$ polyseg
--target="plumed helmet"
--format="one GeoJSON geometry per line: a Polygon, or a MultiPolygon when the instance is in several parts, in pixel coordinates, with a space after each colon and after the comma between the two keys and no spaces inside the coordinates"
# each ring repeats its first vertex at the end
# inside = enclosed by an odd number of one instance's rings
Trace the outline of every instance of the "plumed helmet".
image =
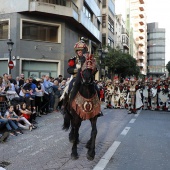
{"type": "Polygon", "coordinates": [[[88,48],[84,40],[84,38],[81,38],[81,40],[75,44],[74,48],[75,52],[78,50],[84,50],[84,52],[87,52],[88,50],[88,48]]]}

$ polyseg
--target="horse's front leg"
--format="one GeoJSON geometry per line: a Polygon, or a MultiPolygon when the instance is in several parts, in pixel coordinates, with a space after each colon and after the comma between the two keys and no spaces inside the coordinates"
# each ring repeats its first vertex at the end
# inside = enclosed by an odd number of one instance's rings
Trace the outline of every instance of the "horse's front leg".
{"type": "Polygon", "coordinates": [[[81,124],[81,120],[78,120],[74,121],[74,126],[71,128],[74,129],[74,135],[73,139],[74,137],[72,149],[71,158],[76,160],[77,158],[78,160],[77,146],[77,145],[79,142],[79,129],[81,124]]]}
{"type": "Polygon", "coordinates": [[[95,156],[95,142],[97,134],[97,129],[96,125],[97,121],[97,117],[93,117],[95,118],[90,119],[91,125],[92,126],[91,137],[89,141],[87,142],[86,147],[88,148],[87,157],[88,160],[93,160],[95,156]]]}

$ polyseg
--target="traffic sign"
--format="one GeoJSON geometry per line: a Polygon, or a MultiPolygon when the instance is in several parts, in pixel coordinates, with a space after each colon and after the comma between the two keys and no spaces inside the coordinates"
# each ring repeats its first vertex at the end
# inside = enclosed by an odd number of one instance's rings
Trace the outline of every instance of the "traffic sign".
{"type": "Polygon", "coordinates": [[[9,61],[8,66],[11,70],[12,69],[14,68],[14,64],[13,61],[9,61]]]}

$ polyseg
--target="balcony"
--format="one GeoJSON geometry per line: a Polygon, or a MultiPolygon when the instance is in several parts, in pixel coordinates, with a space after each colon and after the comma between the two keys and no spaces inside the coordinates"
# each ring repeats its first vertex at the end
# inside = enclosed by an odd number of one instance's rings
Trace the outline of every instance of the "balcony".
{"type": "Polygon", "coordinates": [[[142,40],[138,41],[138,45],[141,46],[145,45],[144,44],[144,42],[145,41],[142,40]]]}
{"type": "Polygon", "coordinates": [[[129,36],[124,32],[125,33],[121,35],[122,44],[124,48],[128,50],[129,48],[129,36]]]}
{"type": "Polygon", "coordinates": [[[83,26],[84,27],[89,31],[90,31],[92,35],[96,37],[100,42],[101,40],[102,34],[95,26],[84,13],[82,10],[80,13],[80,20],[79,21],[83,26]]]}
{"type": "Polygon", "coordinates": [[[37,12],[41,12],[45,13],[58,15],[66,17],[70,17],[73,18],[78,21],[78,7],[72,2],[74,1],[69,1],[65,2],[65,1],[61,3],[61,1],[59,4],[55,2],[57,1],[52,0],[32,0],[30,3],[30,7],[29,11],[34,12],[34,11],[37,12]]]}
{"type": "Polygon", "coordinates": [[[138,58],[138,60],[144,60],[146,58],[142,55],[140,55],[136,58],[138,58]]]}
{"type": "Polygon", "coordinates": [[[138,63],[138,66],[142,68],[144,67],[144,63],[138,63]]]}
{"type": "Polygon", "coordinates": [[[144,11],[144,6],[142,5],[140,5],[139,8],[140,11],[144,11]]]}
{"type": "Polygon", "coordinates": [[[139,36],[140,39],[144,39],[144,34],[140,33],[139,36]]]}
{"type": "Polygon", "coordinates": [[[144,32],[145,28],[144,30],[144,26],[139,26],[139,30],[140,32],[144,32]]]}
{"type": "Polygon", "coordinates": [[[138,48],[138,52],[140,53],[144,53],[145,49],[143,47],[139,47],[141,48],[138,48]]]}
{"type": "Polygon", "coordinates": [[[144,4],[144,0],[140,0],[138,1],[142,4],[144,4]]]}
{"type": "Polygon", "coordinates": [[[142,12],[139,13],[140,18],[144,18],[144,13],[142,12]]]}

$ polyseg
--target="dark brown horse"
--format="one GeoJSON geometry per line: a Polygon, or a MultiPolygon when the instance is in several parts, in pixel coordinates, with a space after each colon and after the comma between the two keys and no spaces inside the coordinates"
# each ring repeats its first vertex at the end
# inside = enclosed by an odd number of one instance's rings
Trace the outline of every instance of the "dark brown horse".
{"type": "Polygon", "coordinates": [[[87,155],[87,159],[92,160],[94,159],[95,155],[95,143],[97,132],[97,128],[96,126],[98,115],[100,112],[100,103],[96,88],[96,86],[94,83],[94,76],[96,68],[96,64],[94,59],[93,56],[89,55],[84,55],[85,59],[85,61],[82,66],[79,70],[72,90],[70,95],[65,98],[65,108],[63,130],[68,130],[69,129],[71,124],[71,130],[69,134],[69,141],[73,143],[71,155],[72,159],[78,159],[77,146],[79,142],[79,129],[83,120],[90,120],[92,129],[91,132],[91,136],[86,145],[86,147],[88,150],[87,155]]]}

